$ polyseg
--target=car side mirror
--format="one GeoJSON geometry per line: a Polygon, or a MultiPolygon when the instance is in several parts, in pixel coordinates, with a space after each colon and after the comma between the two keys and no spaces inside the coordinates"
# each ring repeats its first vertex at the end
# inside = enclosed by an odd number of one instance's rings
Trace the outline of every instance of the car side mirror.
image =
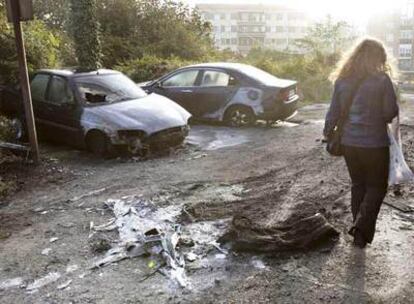
{"type": "Polygon", "coordinates": [[[154,87],[159,89],[163,89],[162,83],[159,81],[157,81],[154,85],[154,87]]]}

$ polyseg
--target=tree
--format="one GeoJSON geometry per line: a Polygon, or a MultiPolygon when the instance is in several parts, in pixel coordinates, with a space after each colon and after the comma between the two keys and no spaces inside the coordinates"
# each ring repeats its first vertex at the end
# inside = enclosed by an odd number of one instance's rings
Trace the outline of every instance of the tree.
{"type": "Polygon", "coordinates": [[[312,53],[318,53],[328,55],[336,55],[346,48],[355,40],[356,36],[352,27],[347,23],[343,21],[334,21],[331,16],[327,16],[325,20],[314,24],[308,31],[305,37],[297,42],[298,46],[312,53]]]}
{"type": "Polygon", "coordinates": [[[74,42],[76,54],[80,68],[88,70],[94,70],[101,67],[101,45],[99,37],[100,36],[99,29],[99,24],[96,12],[97,11],[96,0],[71,0],[70,5],[71,14],[70,27],[74,42]]]}
{"type": "Polygon", "coordinates": [[[172,57],[179,57],[185,59],[198,59],[213,51],[213,46],[211,38],[211,28],[209,23],[203,21],[198,12],[179,1],[149,0],[101,0],[98,4],[98,18],[102,26],[102,41],[104,57],[103,61],[106,66],[110,67],[126,61],[141,58],[146,55],[153,55],[165,58],[172,57]]]}
{"type": "MultiPolygon", "coordinates": [[[[24,24],[23,27],[26,49],[29,72],[39,68],[51,68],[56,67],[59,63],[59,51],[61,44],[60,38],[47,28],[43,22],[39,20],[35,20],[24,24]]],[[[18,66],[16,52],[16,48],[12,26],[7,22],[4,4],[0,1],[0,83],[11,83],[16,81],[18,76],[18,66]]]]}
{"type": "Polygon", "coordinates": [[[70,7],[68,0],[36,0],[33,2],[35,15],[38,19],[43,21],[45,25],[52,29],[61,31],[63,32],[67,30],[67,24],[69,19],[70,7]]]}

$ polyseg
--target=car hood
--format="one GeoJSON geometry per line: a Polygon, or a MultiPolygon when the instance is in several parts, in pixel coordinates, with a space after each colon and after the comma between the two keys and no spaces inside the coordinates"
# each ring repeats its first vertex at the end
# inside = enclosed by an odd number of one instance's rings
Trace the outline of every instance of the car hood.
{"type": "Polygon", "coordinates": [[[188,120],[191,116],[186,110],[174,102],[167,98],[156,94],[152,94],[139,99],[105,105],[93,106],[85,108],[81,120],[85,129],[90,129],[95,128],[114,131],[121,130],[140,130],[144,131],[149,135],[170,128],[187,125],[188,120]]]}

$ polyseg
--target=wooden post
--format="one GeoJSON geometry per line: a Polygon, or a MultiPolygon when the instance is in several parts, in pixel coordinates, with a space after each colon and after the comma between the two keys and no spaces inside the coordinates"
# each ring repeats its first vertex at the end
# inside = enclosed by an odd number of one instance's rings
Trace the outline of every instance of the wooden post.
{"type": "Polygon", "coordinates": [[[19,74],[21,86],[21,91],[25,110],[26,122],[31,149],[31,155],[34,162],[37,165],[40,161],[39,150],[33,110],[28,71],[26,57],[24,42],[21,23],[20,18],[20,10],[19,1],[15,0],[9,1],[11,6],[10,8],[12,13],[14,29],[17,51],[18,60],[19,64],[19,74]]]}

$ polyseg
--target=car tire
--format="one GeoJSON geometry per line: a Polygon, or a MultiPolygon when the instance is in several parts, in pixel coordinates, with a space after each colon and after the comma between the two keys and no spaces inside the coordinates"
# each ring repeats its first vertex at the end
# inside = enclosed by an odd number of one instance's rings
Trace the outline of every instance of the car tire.
{"type": "Polygon", "coordinates": [[[256,120],[256,117],[252,109],[246,106],[231,106],[226,112],[224,118],[225,123],[229,126],[234,127],[245,127],[250,126],[254,124],[256,120]]]}
{"type": "Polygon", "coordinates": [[[112,156],[114,151],[113,147],[107,135],[102,132],[98,131],[92,131],[87,134],[86,141],[87,146],[88,150],[94,154],[95,155],[104,158],[108,158],[112,156]]]}

